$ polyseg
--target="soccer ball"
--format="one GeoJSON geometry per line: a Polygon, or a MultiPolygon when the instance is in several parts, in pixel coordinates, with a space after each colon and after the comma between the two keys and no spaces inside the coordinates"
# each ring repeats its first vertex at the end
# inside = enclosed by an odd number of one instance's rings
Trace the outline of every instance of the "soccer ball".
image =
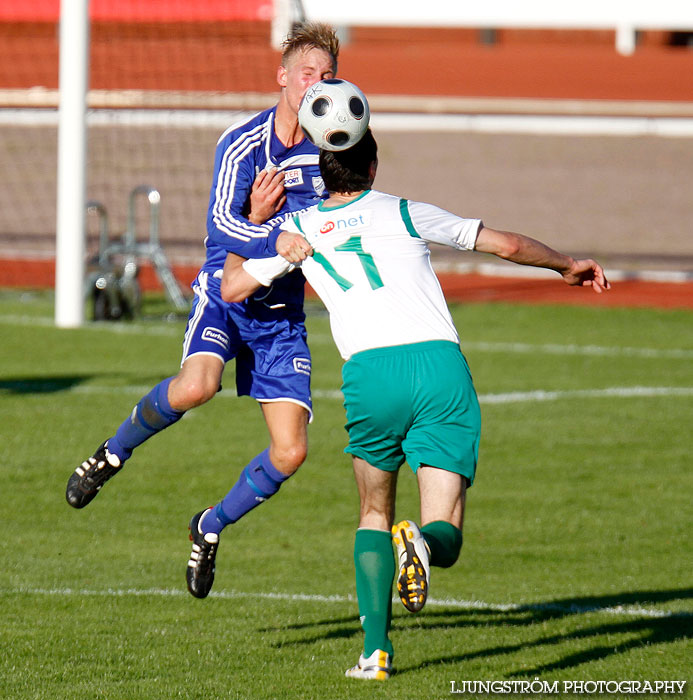
{"type": "Polygon", "coordinates": [[[362,137],[368,128],[370,113],[366,97],[356,85],[342,79],[327,79],[318,82],[308,89],[301,103],[298,113],[299,123],[308,139],[319,148],[331,151],[341,151],[355,145],[362,137]]]}

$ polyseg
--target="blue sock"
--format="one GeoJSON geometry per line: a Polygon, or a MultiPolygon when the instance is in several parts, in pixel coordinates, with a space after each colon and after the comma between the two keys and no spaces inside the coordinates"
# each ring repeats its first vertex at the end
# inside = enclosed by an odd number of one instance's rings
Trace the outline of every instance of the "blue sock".
{"type": "Polygon", "coordinates": [[[133,449],[155,434],[166,428],[179,420],[184,413],[173,410],[168,400],[168,388],[173,377],[169,377],[158,384],[146,395],[140,400],[133,410],[129,418],[122,423],[114,436],[108,440],[108,450],[117,455],[123,462],[131,456],[133,449]]]}
{"type": "Polygon", "coordinates": [[[228,525],[234,523],[250,511],[268,499],[278,491],[281,485],[290,476],[278,471],[269,458],[269,447],[253,459],[243,470],[234,486],[219,504],[213,507],[211,511],[205,515],[200,526],[203,533],[214,532],[218,534],[228,525]]]}

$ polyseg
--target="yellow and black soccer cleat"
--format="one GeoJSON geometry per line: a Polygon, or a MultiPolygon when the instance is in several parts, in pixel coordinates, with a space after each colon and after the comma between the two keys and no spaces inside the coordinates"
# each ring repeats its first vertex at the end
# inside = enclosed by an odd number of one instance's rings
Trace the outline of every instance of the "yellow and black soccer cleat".
{"type": "Polygon", "coordinates": [[[418,526],[412,521],[404,520],[392,527],[393,541],[397,549],[398,563],[398,572],[397,587],[400,599],[406,609],[414,613],[419,612],[423,607],[427,599],[430,577],[429,554],[425,541],[418,526]]]}

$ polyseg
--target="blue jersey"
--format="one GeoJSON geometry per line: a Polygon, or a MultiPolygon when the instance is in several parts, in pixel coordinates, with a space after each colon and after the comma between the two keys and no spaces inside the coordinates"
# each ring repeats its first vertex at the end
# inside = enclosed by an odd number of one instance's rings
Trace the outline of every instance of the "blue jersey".
{"type": "MultiPolygon", "coordinates": [[[[325,197],[325,189],[319,170],[317,148],[306,138],[293,147],[285,147],[275,134],[274,125],[276,106],[231,126],[220,138],[216,148],[213,181],[210,194],[207,222],[206,257],[202,270],[213,275],[222,269],[228,252],[232,252],[246,258],[272,257],[276,254],[276,238],[280,232],[279,225],[288,218],[310,207],[325,197]],[[276,216],[262,225],[254,225],[247,219],[252,185],[259,172],[273,166],[284,171],[286,202],[276,216]]],[[[304,281],[301,273],[297,271],[277,281],[270,290],[260,290],[258,297],[245,302],[252,307],[257,306],[257,314],[267,318],[266,309],[300,307],[302,303],[304,281]]]]}

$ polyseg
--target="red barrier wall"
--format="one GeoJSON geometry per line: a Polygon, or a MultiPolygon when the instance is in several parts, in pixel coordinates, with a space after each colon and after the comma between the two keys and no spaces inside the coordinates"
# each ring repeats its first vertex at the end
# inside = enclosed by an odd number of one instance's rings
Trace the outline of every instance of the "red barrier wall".
{"type": "MultiPolygon", "coordinates": [[[[192,21],[271,20],[273,12],[273,0],[90,0],[90,17],[95,21],[175,22],[180,21],[192,21]]],[[[60,12],[60,0],[33,0],[29,2],[18,0],[0,0],[0,21],[19,22],[53,22],[58,20],[60,12]]]]}

